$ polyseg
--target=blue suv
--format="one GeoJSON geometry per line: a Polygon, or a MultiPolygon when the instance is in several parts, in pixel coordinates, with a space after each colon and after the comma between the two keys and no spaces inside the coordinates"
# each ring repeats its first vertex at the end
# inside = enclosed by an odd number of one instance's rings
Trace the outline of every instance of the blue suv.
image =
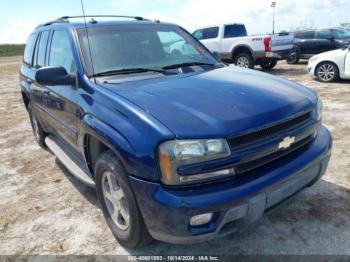
{"type": "Polygon", "coordinates": [[[177,25],[152,21],[138,17],[101,19],[95,16],[85,23],[83,17],[65,17],[38,26],[28,39],[20,72],[20,83],[24,104],[28,111],[35,137],[40,146],[49,148],[74,176],[97,191],[97,196],[109,227],[121,244],[130,247],[137,247],[154,239],[174,243],[189,243],[207,240],[232,233],[253,223],[267,211],[303,189],[315,183],[325,172],[331,153],[332,140],[329,132],[321,123],[322,103],[315,92],[299,84],[260,72],[224,65],[189,33],[177,25]]]}

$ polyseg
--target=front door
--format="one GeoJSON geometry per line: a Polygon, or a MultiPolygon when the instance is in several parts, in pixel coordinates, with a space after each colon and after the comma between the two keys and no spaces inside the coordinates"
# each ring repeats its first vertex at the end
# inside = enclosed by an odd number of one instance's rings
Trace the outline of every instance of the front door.
{"type": "Polygon", "coordinates": [[[349,46],[345,59],[345,74],[344,74],[347,79],[350,79],[350,46],[349,46]]]}
{"type": "MultiPolygon", "coordinates": [[[[48,98],[46,106],[46,111],[51,119],[51,124],[53,127],[56,134],[62,138],[76,149],[78,149],[78,122],[77,113],[79,109],[78,105],[79,95],[77,86],[57,85],[59,86],[47,86],[47,94],[48,98]]],[[[51,43],[48,54],[48,66],[61,66],[65,68],[68,73],[76,75],[76,68],[73,56],[71,44],[67,32],[62,30],[54,30],[52,36],[51,43]]]]}

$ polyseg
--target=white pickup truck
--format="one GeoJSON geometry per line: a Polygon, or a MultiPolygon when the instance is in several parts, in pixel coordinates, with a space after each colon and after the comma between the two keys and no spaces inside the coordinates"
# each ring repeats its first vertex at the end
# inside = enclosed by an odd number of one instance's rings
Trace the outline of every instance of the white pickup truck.
{"type": "Polygon", "coordinates": [[[238,66],[249,68],[254,68],[254,65],[259,65],[265,69],[271,69],[276,65],[278,60],[285,59],[290,56],[293,51],[293,36],[287,33],[283,33],[270,35],[265,35],[247,36],[247,32],[244,24],[221,24],[199,29],[193,32],[193,36],[202,42],[211,52],[220,54],[222,61],[228,62],[232,62],[238,66]]]}

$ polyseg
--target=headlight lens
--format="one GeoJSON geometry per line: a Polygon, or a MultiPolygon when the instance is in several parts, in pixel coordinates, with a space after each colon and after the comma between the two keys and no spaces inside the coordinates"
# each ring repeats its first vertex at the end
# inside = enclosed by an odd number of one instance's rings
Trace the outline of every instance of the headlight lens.
{"type": "Polygon", "coordinates": [[[317,115],[317,120],[321,120],[322,118],[322,114],[323,104],[320,98],[318,98],[316,111],[317,115]]]}
{"type": "Polygon", "coordinates": [[[185,165],[198,163],[221,158],[229,156],[231,154],[229,146],[225,139],[202,139],[198,140],[174,140],[165,142],[159,146],[159,155],[160,167],[162,174],[162,182],[168,185],[173,185],[190,183],[201,180],[224,175],[228,175],[231,173],[227,170],[225,170],[202,174],[197,174],[189,176],[180,176],[177,171],[178,167],[185,165]]]}
{"type": "Polygon", "coordinates": [[[312,56],[309,60],[309,62],[317,61],[316,60],[320,57],[316,55],[314,56],[312,56]]]}

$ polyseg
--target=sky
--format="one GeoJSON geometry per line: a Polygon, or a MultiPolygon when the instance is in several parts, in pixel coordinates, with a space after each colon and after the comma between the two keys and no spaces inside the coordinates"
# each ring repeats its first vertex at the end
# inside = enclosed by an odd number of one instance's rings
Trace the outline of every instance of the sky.
{"type": "MultiPolygon", "coordinates": [[[[246,0],[242,1],[234,0],[84,0],[85,14],[105,14],[134,15],[178,24],[191,31],[203,26],[219,23],[245,23],[249,34],[272,33],[272,15],[271,0],[246,0]]],[[[24,43],[31,32],[38,24],[66,15],[82,15],[80,0],[0,0],[0,44],[7,43],[24,43]]],[[[299,28],[320,28],[336,26],[343,22],[350,22],[350,0],[273,0],[277,2],[275,12],[275,32],[284,30],[288,31],[299,28]]]]}

